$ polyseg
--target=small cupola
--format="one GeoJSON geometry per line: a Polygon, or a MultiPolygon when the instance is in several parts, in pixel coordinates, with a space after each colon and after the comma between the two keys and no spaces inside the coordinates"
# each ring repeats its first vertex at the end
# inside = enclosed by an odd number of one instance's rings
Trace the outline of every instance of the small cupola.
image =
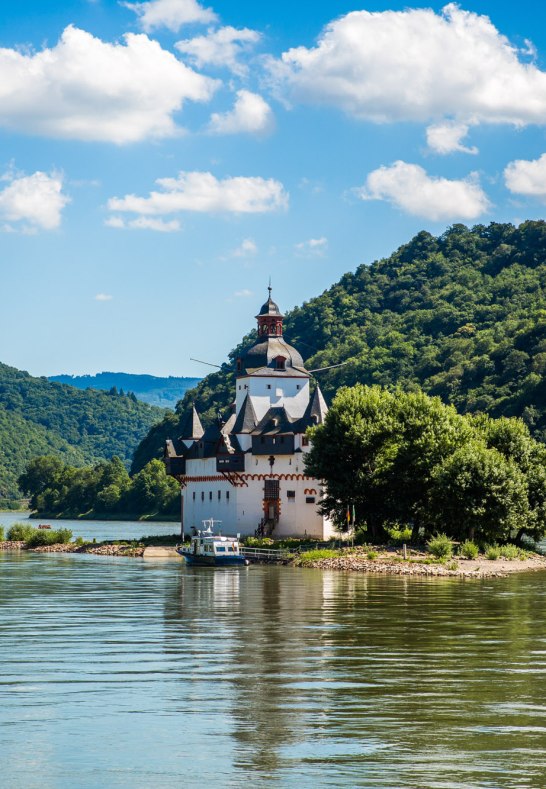
{"type": "Polygon", "coordinates": [[[284,316],[281,312],[277,304],[272,300],[271,295],[272,288],[270,284],[268,288],[269,294],[268,300],[262,306],[259,313],[256,317],[258,322],[258,333],[259,337],[282,337],[283,331],[283,320],[284,316]]]}

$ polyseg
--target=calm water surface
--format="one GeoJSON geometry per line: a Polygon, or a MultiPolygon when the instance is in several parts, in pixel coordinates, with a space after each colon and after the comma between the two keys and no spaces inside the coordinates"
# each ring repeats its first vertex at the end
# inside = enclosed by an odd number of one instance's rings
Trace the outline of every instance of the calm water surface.
{"type": "Polygon", "coordinates": [[[541,573],[484,581],[382,577],[271,567],[255,567],[218,571],[206,568],[187,568],[179,562],[90,556],[0,553],[0,785],[5,789],[130,789],[198,787],[447,787],[546,787],[546,579],[541,573]]]}

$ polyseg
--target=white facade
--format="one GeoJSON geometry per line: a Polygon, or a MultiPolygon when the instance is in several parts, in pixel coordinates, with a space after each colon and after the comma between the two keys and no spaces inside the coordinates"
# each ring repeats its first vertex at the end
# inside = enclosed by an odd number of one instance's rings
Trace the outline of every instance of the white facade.
{"type": "Polygon", "coordinates": [[[258,315],[258,339],[237,362],[235,412],[226,423],[213,426],[204,432],[195,409],[189,415],[185,434],[181,436],[181,454],[176,455],[173,442],[168,442],[166,457],[177,471],[170,471],[182,484],[184,531],[200,530],[203,521],[212,518],[222,522],[222,533],[229,535],[267,534],[273,537],[309,537],[319,540],[329,539],[334,533],[333,524],[317,510],[324,491],[319,482],[305,474],[304,457],[310,447],[305,434],[307,427],[323,422],[327,409],[319,389],[310,397],[310,375],[305,369],[300,354],[282,338],[282,315],[270,296],[258,315]]]}

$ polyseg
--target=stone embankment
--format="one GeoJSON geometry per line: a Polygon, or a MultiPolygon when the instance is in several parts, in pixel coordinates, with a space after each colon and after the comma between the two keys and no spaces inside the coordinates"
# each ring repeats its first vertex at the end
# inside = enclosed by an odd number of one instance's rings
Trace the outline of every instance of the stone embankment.
{"type": "Polygon", "coordinates": [[[461,558],[453,558],[444,563],[430,563],[430,559],[424,554],[404,559],[401,555],[383,554],[374,559],[367,558],[366,554],[352,549],[336,557],[317,560],[308,566],[319,569],[351,571],[410,576],[439,576],[468,578],[491,577],[504,577],[512,573],[536,570],[546,570],[546,558],[537,554],[532,554],[528,558],[509,560],[504,559],[490,560],[483,556],[473,560],[461,558]]]}
{"type": "Polygon", "coordinates": [[[34,553],[81,553],[110,556],[119,556],[142,557],[145,551],[145,547],[133,547],[129,545],[119,544],[103,544],[97,545],[90,543],[81,546],[75,543],[46,545],[28,549],[25,548],[25,543],[21,541],[5,541],[0,543],[0,551],[11,550],[20,550],[24,549],[34,553]]]}

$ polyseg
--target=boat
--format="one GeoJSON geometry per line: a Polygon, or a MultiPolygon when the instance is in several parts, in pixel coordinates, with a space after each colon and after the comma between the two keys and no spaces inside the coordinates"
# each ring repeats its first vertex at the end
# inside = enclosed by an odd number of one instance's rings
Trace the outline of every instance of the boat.
{"type": "Polygon", "coordinates": [[[39,524],[38,527],[40,529],[51,529],[51,525],[45,524],[39,524]]]}
{"type": "Polygon", "coordinates": [[[177,546],[177,553],[185,559],[187,564],[193,565],[221,567],[249,565],[249,561],[241,552],[238,537],[229,537],[214,533],[214,527],[222,522],[211,518],[203,521],[203,529],[191,538],[190,547],[177,546]]]}

